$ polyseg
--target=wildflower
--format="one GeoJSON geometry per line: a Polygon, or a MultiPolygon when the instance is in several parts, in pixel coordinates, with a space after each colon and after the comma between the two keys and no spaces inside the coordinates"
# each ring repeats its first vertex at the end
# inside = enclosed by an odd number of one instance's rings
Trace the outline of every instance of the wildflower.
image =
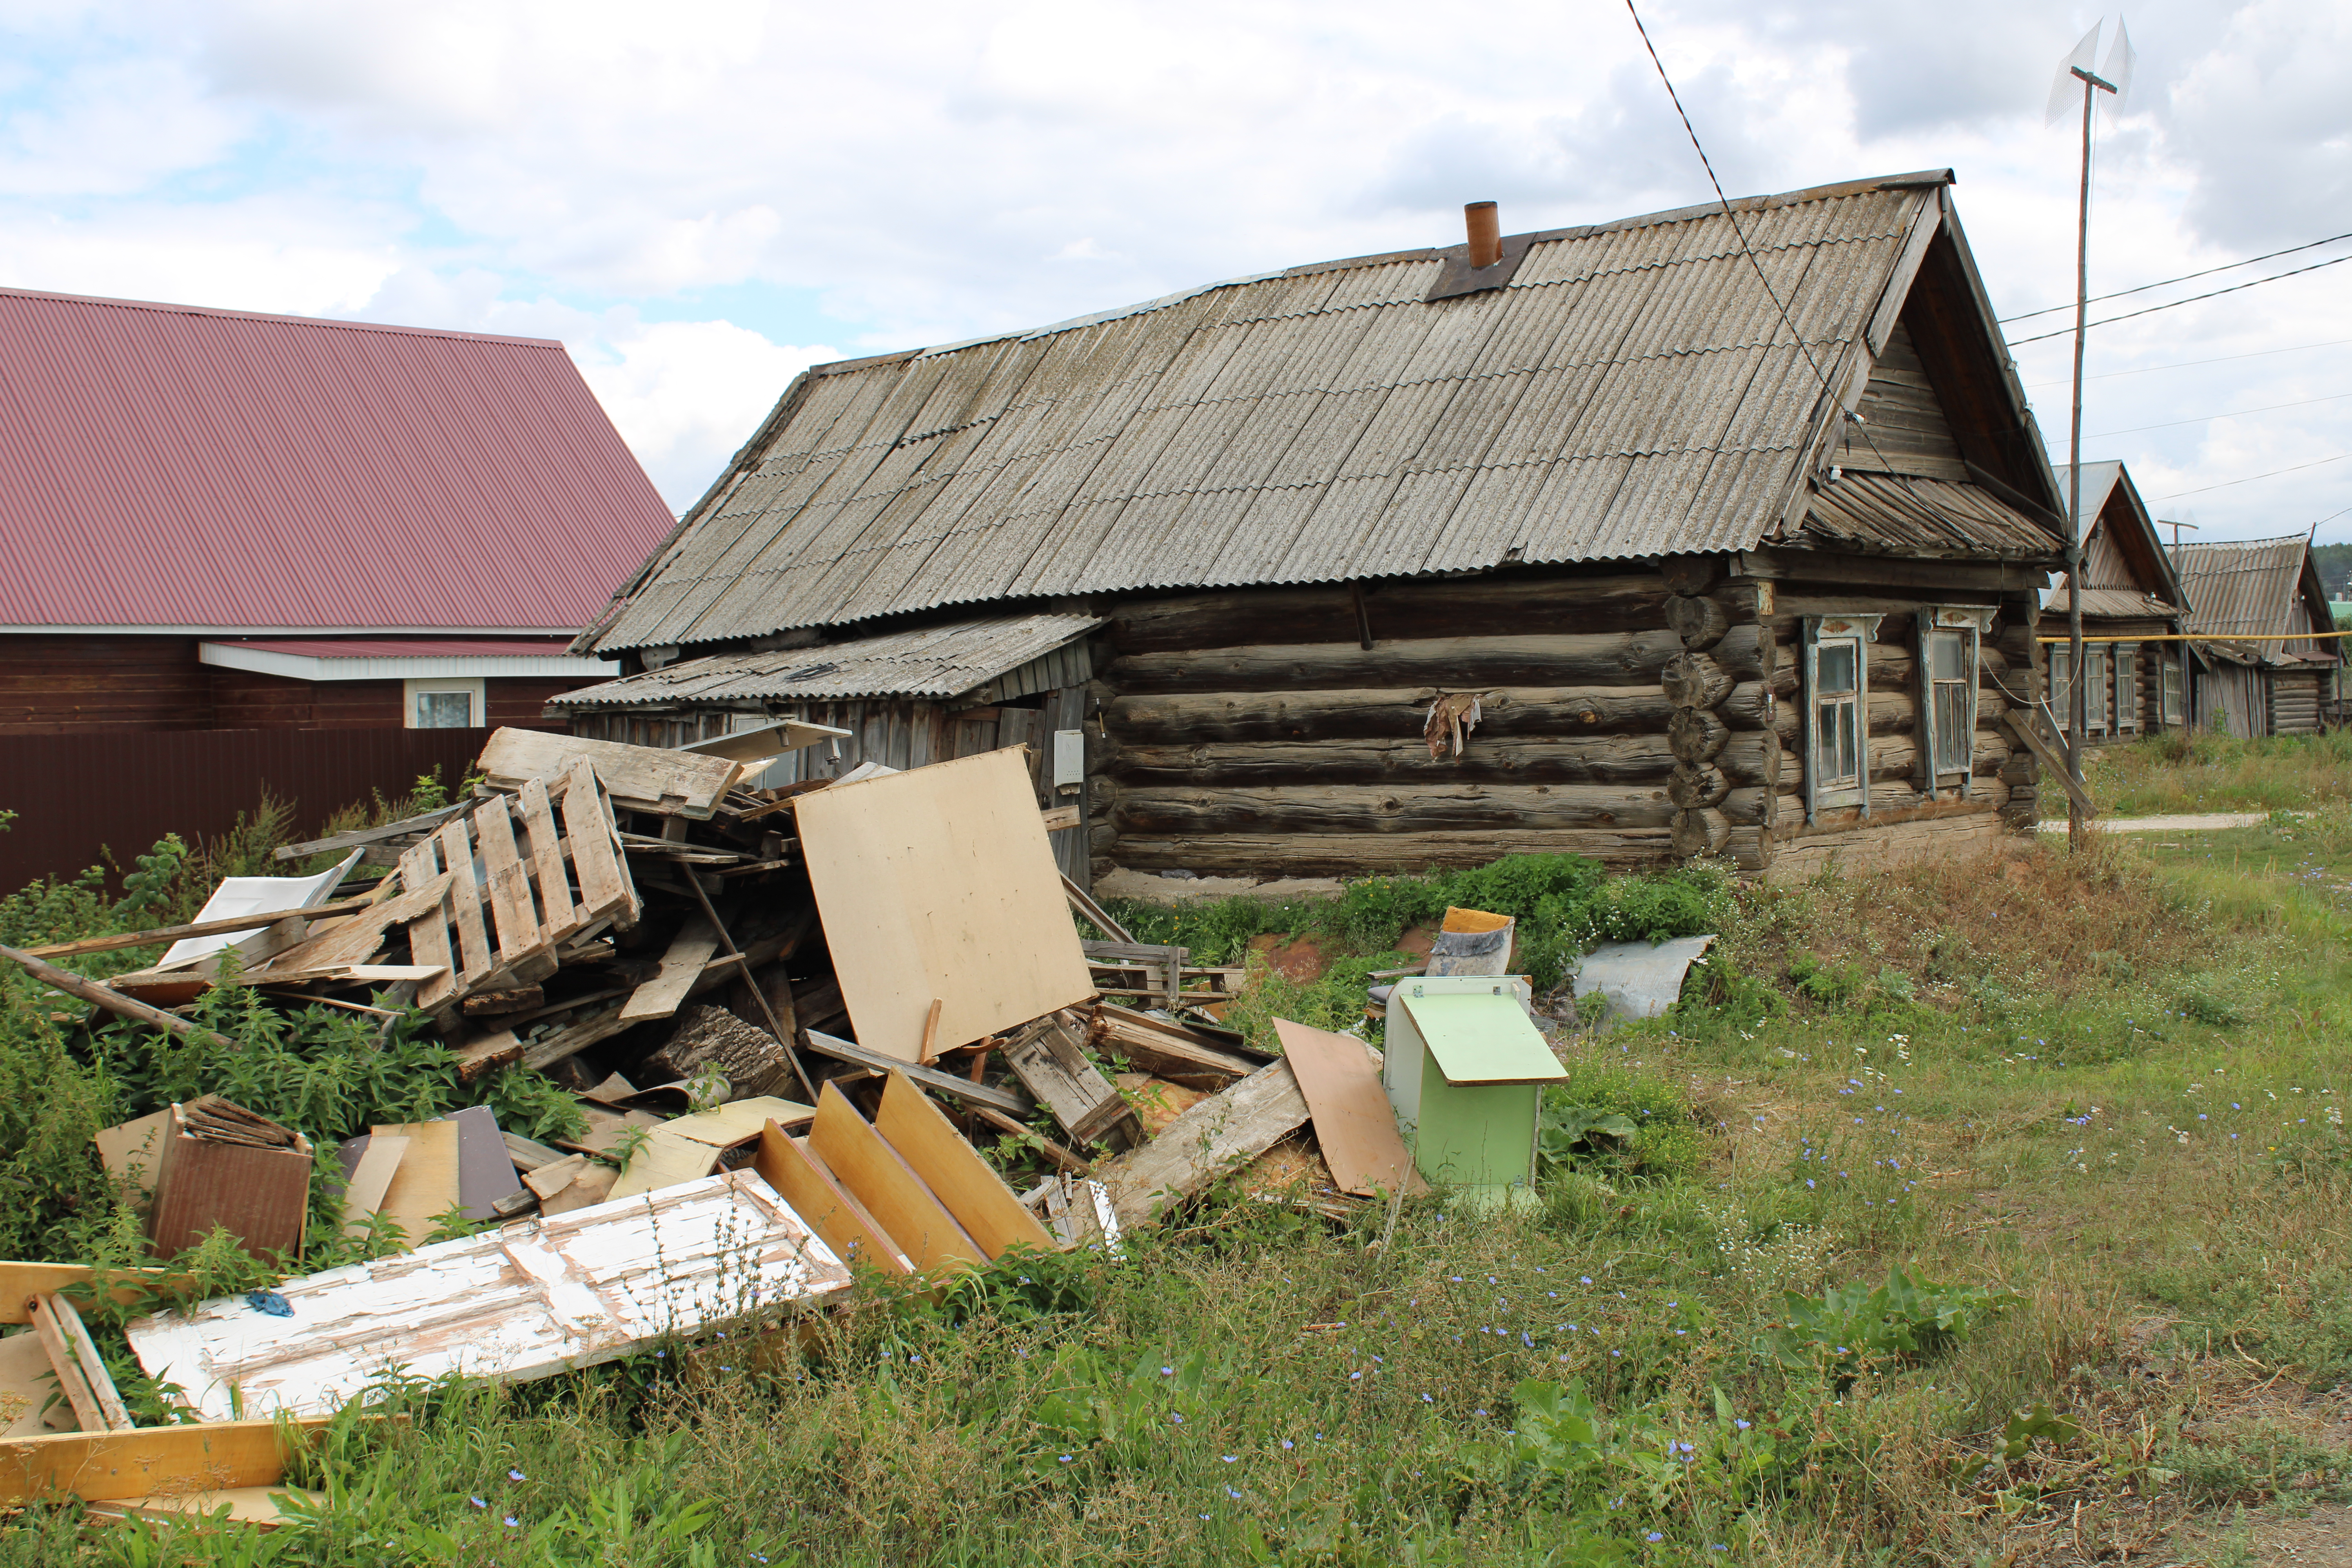
{"type": "Polygon", "coordinates": [[[1172,1375],[1173,1370],[1172,1366],[1163,1366],[1160,1370],[1162,1375],[1172,1375]]]}
{"type": "Polygon", "coordinates": [[[1230,1464],[1237,1462],[1237,1456],[1228,1454],[1222,1457],[1223,1462],[1230,1464]]]}
{"type": "Polygon", "coordinates": [[[1654,1543],[1663,1541],[1663,1533],[1654,1531],[1645,1535],[1645,1541],[1654,1543]]]}
{"type": "Polygon", "coordinates": [[[1750,1429],[1751,1424],[1743,1419],[1735,1418],[1735,1426],[1738,1430],[1746,1430],[1750,1429]]]}
{"type": "Polygon", "coordinates": [[[527,1479],[526,1474],[518,1468],[510,1468],[508,1473],[509,1480],[519,1482],[527,1479]]]}
{"type": "Polygon", "coordinates": [[[1286,1450],[1292,1450],[1296,1446],[1292,1440],[1286,1438],[1281,1440],[1280,1447],[1286,1450]]]}
{"type": "Polygon", "coordinates": [[[1243,1495],[1241,1491],[1229,1486],[1225,1489],[1229,1498],[1235,1500],[1241,1499],[1243,1495]]]}
{"type": "Polygon", "coordinates": [[[486,1509],[488,1505],[486,1501],[478,1497],[473,1497],[468,1499],[472,1505],[478,1509],[486,1509]]]}
{"type": "Polygon", "coordinates": [[[1185,1418],[1181,1413],[1171,1413],[1171,1419],[1173,1424],[1183,1424],[1185,1418]]]}
{"type": "Polygon", "coordinates": [[[512,1515],[504,1517],[503,1523],[509,1528],[520,1528],[520,1522],[518,1518],[512,1515]]]}
{"type": "Polygon", "coordinates": [[[1433,1403],[1433,1396],[1425,1393],[1421,1396],[1423,1403],[1433,1403]]]}

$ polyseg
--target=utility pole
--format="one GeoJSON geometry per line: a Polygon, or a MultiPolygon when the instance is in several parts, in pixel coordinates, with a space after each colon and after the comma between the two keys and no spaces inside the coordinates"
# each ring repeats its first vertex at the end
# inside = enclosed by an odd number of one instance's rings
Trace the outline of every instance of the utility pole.
{"type": "Polygon", "coordinates": [[[2066,546],[2070,671],[2068,705],[2067,768],[2075,787],[2069,798],[2069,849],[2083,847],[2085,821],[2074,796],[2083,791],[2082,752],[2087,731],[2087,691],[2083,630],[2083,522],[2081,515],[2081,434],[2087,310],[2087,244],[2094,101],[2096,90],[2116,93],[2116,86],[2081,67],[2071,67],[2070,73],[2083,82],[2082,154],[2078,220],[2077,304],[2074,342],[2069,490],[2066,546]]]}

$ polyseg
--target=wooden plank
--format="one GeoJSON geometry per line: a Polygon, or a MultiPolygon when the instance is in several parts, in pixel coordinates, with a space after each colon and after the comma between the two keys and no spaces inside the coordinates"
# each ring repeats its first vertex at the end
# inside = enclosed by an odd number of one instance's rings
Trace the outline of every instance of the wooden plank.
{"type": "Polygon", "coordinates": [[[544,782],[534,778],[524,783],[516,804],[523,818],[544,935],[550,944],[560,943],[576,933],[584,921],[572,899],[561,841],[544,782]]]}
{"type": "Polygon", "coordinates": [[[1019,1199],[903,1071],[892,1072],[884,1089],[876,1128],[992,1260],[1015,1245],[1048,1251],[1056,1250],[1053,1238],[1020,1204],[1019,1199]]]}
{"type": "Polygon", "coordinates": [[[755,729],[733,731],[675,748],[680,752],[701,756],[722,758],[740,763],[760,762],[820,743],[827,740],[850,737],[852,731],[800,721],[779,721],[755,729]]]}
{"type": "Polygon", "coordinates": [[[183,1492],[165,1492],[143,1497],[92,1502],[85,1510],[90,1518],[122,1520],[136,1517],[160,1520],[181,1519],[214,1521],[267,1531],[292,1521],[282,1504],[290,1497],[300,1496],[320,1506],[328,1502],[328,1493],[277,1486],[258,1486],[183,1492]]]}
{"type": "Polygon", "coordinates": [[[1115,1004],[1104,1003],[1096,1008],[1092,1044],[1106,1053],[1121,1057],[1145,1071],[1174,1080],[1209,1079],[1213,1088],[1247,1076],[1265,1064],[1213,1043],[1179,1023],[1153,1018],[1115,1004]]]}
{"type": "Polygon", "coordinates": [[[982,1264],[988,1254],[962,1229],[919,1177],[829,1080],[821,1089],[817,1114],[809,1136],[810,1148],[921,1272],[982,1264]]]}
{"type": "Polygon", "coordinates": [[[931,1000],[944,1000],[937,1042],[950,1049],[1088,998],[1094,992],[1020,752],[1002,750],[802,796],[797,814],[803,848],[842,991],[861,1045],[907,1062],[918,1060],[931,1000]]]}
{"type": "Polygon", "coordinates": [[[709,818],[741,769],[735,760],[541,731],[504,728],[494,732],[477,764],[493,788],[518,790],[532,778],[548,784],[572,776],[577,763],[590,763],[617,804],[635,809],[701,820],[709,818]]]}
{"type": "Polygon", "coordinates": [[[362,963],[373,957],[383,944],[383,934],[394,925],[405,925],[437,909],[448,884],[446,875],[437,871],[429,849],[413,862],[404,855],[396,881],[401,890],[247,972],[248,978],[257,982],[275,977],[279,971],[290,972],[315,965],[362,963]]]}
{"type": "Polygon", "coordinates": [[[518,851],[507,797],[500,795],[484,803],[470,817],[480,842],[497,939],[497,961],[526,985],[552,973],[556,965],[549,951],[551,942],[540,924],[529,869],[518,851]]]}
{"type": "Polygon", "coordinates": [[[771,1122],[764,1128],[753,1167],[847,1264],[862,1262],[891,1273],[910,1274],[915,1267],[865,1209],[814,1157],[803,1140],[793,1139],[780,1125],[771,1122]]]}
{"type": "Polygon", "coordinates": [[[474,1106],[457,1110],[443,1118],[459,1128],[458,1154],[460,1200],[467,1217],[479,1222],[496,1217],[499,1202],[521,1190],[494,1112],[488,1106],[474,1106]]]}
{"type": "Polygon", "coordinates": [[[1108,1142],[1118,1148],[1143,1142],[1140,1125],[1128,1125],[1116,1140],[1112,1135],[1133,1118],[1132,1109],[1066,1034],[1057,1019],[1042,1019],[1018,1032],[1003,1048],[1003,1058],[1017,1079],[1045,1106],[1069,1135],[1083,1146],[1108,1142]]]}
{"type": "Polygon", "coordinates": [[[812,1028],[802,1031],[809,1049],[883,1074],[900,1069],[927,1090],[1017,1117],[1026,1116],[1032,1108],[1021,1096],[948,1073],[907,1063],[812,1028]]]}
{"type": "MultiPolygon", "coordinates": [[[[37,957],[55,957],[88,952],[115,951],[172,942],[182,939],[261,930],[286,919],[289,911],[278,910],[159,928],[151,930],[29,948],[23,950],[37,957]]],[[[367,910],[375,900],[373,894],[331,902],[292,912],[312,921],[367,910]]]]}
{"type": "Polygon", "coordinates": [[[526,1046],[520,1058],[524,1066],[541,1071],[632,1026],[615,1007],[581,1020],[548,1037],[526,1046]]]}
{"type": "Polygon", "coordinates": [[[397,1363],[425,1380],[460,1372],[483,1380],[515,1382],[612,1360],[669,1333],[683,1337],[743,1318],[751,1309],[826,1296],[849,1285],[848,1270],[755,1173],[717,1175],[643,1197],[516,1224],[391,1258],[288,1280],[278,1286],[294,1316],[276,1317],[254,1309],[240,1294],[131,1322],[125,1332],[144,1368],[169,1371],[203,1417],[222,1419],[238,1397],[254,1415],[333,1412],[397,1363]]]}
{"type": "Polygon", "coordinates": [[[380,1125],[370,1128],[373,1136],[404,1138],[409,1143],[381,1200],[381,1211],[391,1215],[412,1248],[421,1246],[435,1227],[436,1217],[460,1205],[460,1127],[450,1121],[418,1123],[380,1125]]]}
{"type": "Polygon", "coordinates": [[[583,757],[567,774],[562,807],[566,835],[580,893],[580,918],[584,922],[609,916],[623,927],[635,924],[639,910],[637,897],[624,858],[619,853],[610,804],[593,770],[583,757]]]}
{"type": "Polygon", "coordinates": [[[609,1202],[676,1186],[708,1176],[718,1168],[722,1150],[709,1144],[679,1135],[669,1126],[656,1127],[631,1154],[607,1195],[609,1202]]]}
{"type": "Polygon", "coordinates": [[[1097,1169],[1123,1226],[1152,1221],[1169,1203],[1196,1195],[1226,1173],[1252,1160],[1307,1121],[1311,1112],[1287,1061],[1276,1060],[1226,1090],[1200,1100],[1163,1128],[1153,1141],[1097,1169]]]}
{"type": "Polygon", "coordinates": [[[110,1432],[62,1434],[0,1441],[0,1505],[26,1503],[68,1494],[93,1501],[126,1499],[174,1490],[275,1485],[283,1480],[297,1444],[308,1447],[330,1422],[323,1416],[281,1425],[274,1420],[232,1420],[110,1432]]]}
{"type": "Polygon", "coordinates": [[[1060,878],[1066,897],[1072,907],[1090,921],[1113,942],[1132,943],[1133,938],[1118,921],[1108,913],[1086,889],[1080,887],[1066,875],[1060,878]]]}
{"type": "Polygon", "coordinates": [[[686,919],[662,956],[657,975],[636,987],[620,1011],[619,1017],[624,1026],[674,1016],[719,946],[719,934],[709,920],[698,913],[686,919]]]}
{"type": "Polygon", "coordinates": [[[469,819],[461,817],[444,825],[437,834],[444,863],[451,879],[446,909],[458,939],[460,965],[457,977],[456,994],[460,996],[488,982],[497,967],[484,916],[483,891],[474,873],[475,854],[469,819]]]}
{"type": "MultiPolygon", "coordinates": [[[[31,1322],[26,1306],[33,1297],[73,1289],[89,1289],[94,1286],[95,1270],[84,1265],[0,1260],[0,1325],[22,1325],[31,1322]]],[[[139,1300],[139,1292],[127,1285],[115,1290],[114,1299],[124,1305],[139,1300]]],[[[164,1268],[158,1267],[116,1272],[123,1274],[151,1276],[159,1280],[167,1273],[164,1268]]]]}
{"type": "Polygon", "coordinates": [[[409,1145],[409,1140],[401,1136],[369,1134],[357,1164],[346,1184],[343,1209],[346,1234],[360,1235],[365,1232],[372,1218],[382,1207],[394,1174],[409,1145]]]}
{"type": "Polygon", "coordinates": [[[1364,1041],[1279,1018],[1275,1021],[1285,1054],[1310,1110],[1318,1143],[1339,1189],[1360,1195],[1397,1193],[1401,1182],[1408,1194],[1427,1191],[1403,1142],[1381,1079],[1379,1059],[1364,1041]]]}
{"type": "Polygon", "coordinates": [[[443,967],[444,973],[421,984],[416,996],[417,1005],[430,1010],[446,1004],[457,993],[461,966],[450,934],[454,878],[440,868],[438,837],[429,837],[406,851],[396,868],[404,887],[416,889],[414,901],[417,908],[405,925],[413,962],[443,967]]]}
{"type": "Polygon", "coordinates": [[[37,980],[88,1003],[183,1037],[232,1052],[240,1048],[235,1042],[148,1005],[16,949],[0,944],[0,956],[22,966],[37,980]]]}
{"type": "MultiPolygon", "coordinates": [[[[54,1294],[37,1299],[33,1308],[36,1331],[41,1335],[61,1385],[78,1382],[89,1397],[99,1419],[82,1421],[82,1430],[129,1430],[136,1426],[122,1402],[104,1362],[72,1301],[63,1295],[54,1294]]],[[[80,1404],[74,1402],[79,1416],[80,1404]]]]}
{"type": "Polygon", "coordinates": [[[0,1439],[79,1430],[70,1405],[62,1400],[44,1342],[36,1331],[0,1338],[0,1439]]]}
{"type": "Polygon", "coordinates": [[[2030,711],[2022,716],[2013,713],[2003,716],[2003,723],[2041,761],[2046,775],[2057,782],[2086,820],[2096,818],[2097,808],[2084,787],[2073,779],[2063,752],[2044,735],[2036,716],[2030,711]]]}
{"type": "Polygon", "coordinates": [[[34,1331],[41,1343],[56,1385],[66,1399],[79,1427],[84,1431],[119,1430],[131,1425],[127,1419],[120,1423],[110,1420],[53,1310],[54,1296],[35,1297],[27,1306],[34,1331]]]}
{"type": "Polygon", "coordinates": [[[278,861],[304,858],[327,851],[362,847],[430,830],[468,809],[468,803],[461,801],[419,816],[368,828],[358,829],[320,839],[282,846],[274,852],[273,858],[278,861]]]}

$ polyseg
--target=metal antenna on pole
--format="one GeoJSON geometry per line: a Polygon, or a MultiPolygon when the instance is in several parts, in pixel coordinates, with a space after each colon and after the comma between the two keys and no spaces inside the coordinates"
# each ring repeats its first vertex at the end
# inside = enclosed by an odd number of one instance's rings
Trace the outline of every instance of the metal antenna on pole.
{"type": "Polygon", "coordinates": [[[2095,25],[2063,64],[2053,93],[2052,110],[2055,115],[2069,77],[2082,81],[2081,168],[2078,209],[2078,251],[2069,457],[2069,488],[2065,539],[2068,595],[2068,678],[2066,765],[2073,784],[2069,803],[2069,847],[2081,848],[2086,822],[2076,801],[2083,790],[2082,755],[2087,731],[2087,689],[2083,631],[2083,548],[2081,430],[2088,296],[2087,275],[2088,208],[2090,194],[2093,111],[2096,92],[2104,90],[2122,101],[2120,82],[2127,84],[2133,58],[2127,34],[2120,22],[2107,66],[2112,81],[2088,69],[2104,24],[2095,25]]]}

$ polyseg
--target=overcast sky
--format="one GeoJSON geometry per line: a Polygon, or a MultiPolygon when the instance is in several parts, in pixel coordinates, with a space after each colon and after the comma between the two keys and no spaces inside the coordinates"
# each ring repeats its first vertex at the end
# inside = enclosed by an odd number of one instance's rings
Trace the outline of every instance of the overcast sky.
{"type": "MultiPolygon", "coordinates": [[[[802,365],[1045,323],[1266,268],[1459,239],[1463,201],[1499,199],[1507,232],[1617,217],[1704,200],[1709,189],[1620,0],[1520,5],[1257,0],[866,5],[831,4],[252,0],[194,4],[0,0],[0,285],[562,338],[674,508],[691,503],[802,365]]],[[[2053,68],[2100,14],[2011,0],[1644,0],[1643,16],[1733,195],[1948,164],[1974,249],[2005,316],[2071,300],[2077,132],[2042,123],[2053,68]]],[[[2100,134],[2091,268],[2100,294],[2352,230],[2352,0],[2168,1],[2127,14],[2140,64],[2131,105],[2100,134]]],[[[2352,263],[2093,331],[2084,456],[2125,458],[2159,516],[2190,518],[2209,539],[2303,531],[2352,540],[2352,263]]],[[[2065,453],[2067,348],[2063,338],[2016,349],[2043,428],[2065,453]]],[[[2352,241],[2114,304],[2118,311],[2344,254],[2352,241]]],[[[2012,325],[2013,337],[2068,325],[2063,313],[2012,325]]]]}

